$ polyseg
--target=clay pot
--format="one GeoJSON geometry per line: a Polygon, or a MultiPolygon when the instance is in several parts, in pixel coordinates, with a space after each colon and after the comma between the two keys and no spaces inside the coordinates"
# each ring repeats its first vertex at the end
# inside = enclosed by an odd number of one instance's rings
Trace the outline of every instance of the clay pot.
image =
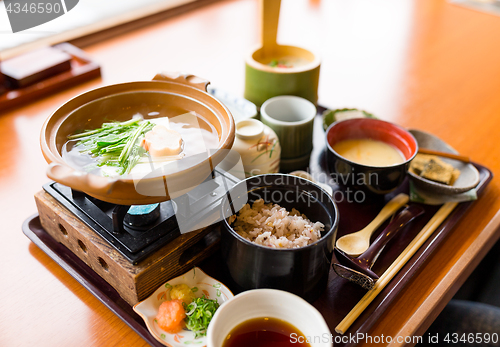
{"type": "Polygon", "coordinates": [[[232,147],[235,135],[235,127],[233,118],[229,110],[218,100],[205,91],[209,82],[192,75],[173,75],[159,74],[151,81],[131,82],[101,87],[82,94],[70,100],[58,108],[44,123],[41,133],[41,148],[46,161],[51,164],[47,170],[47,176],[57,182],[83,192],[102,201],[124,205],[150,204],[170,200],[171,194],[168,188],[175,187],[175,192],[187,191],[203,182],[211,173],[214,167],[221,162],[232,147]],[[104,177],[82,171],[69,166],[63,159],[61,153],[63,146],[67,141],[67,137],[79,130],[99,128],[103,122],[112,120],[121,121],[129,119],[136,113],[141,113],[146,119],[165,116],[172,117],[191,111],[196,112],[216,129],[219,139],[218,146],[206,155],[190,157],[190,164],[176,172],[156,170],[142,180],[135,180],[128,176],[104,177]]]}

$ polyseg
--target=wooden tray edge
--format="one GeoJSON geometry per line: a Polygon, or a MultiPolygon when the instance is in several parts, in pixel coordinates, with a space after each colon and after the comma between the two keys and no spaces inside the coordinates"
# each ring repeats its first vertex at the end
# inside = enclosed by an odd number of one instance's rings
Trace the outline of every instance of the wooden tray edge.
{"type": "MultiPolygon", "coordinates": [[[[347,334],[356,334],[358,333],[367,334],[371,328],[390,305],[398,294],[418,271],[425,261],[441,244],[446,237],[452,230],[466,212],[476,200],[460,203],[458,206],[445,220],[424,244],[403,267],[370,305],[368,310],[364,312],[347,332],[347,334]]],[[[477,168],[480,173],[484,173],[485,176],[478,185],[478,199],[493,177],[493,173],[487,168],[479,164],[471,163],[477,168]]],[[[356,345],[348,342],[348,344],[335,344],[338,346],[344,346],[348,347],[356,345]]]]}
{"type": "MultiPolygon", "coordinates": [[[[23,233],[35,244],[65,270],[114,313],[120,317],[126,324],[152,346],[163,346],[154,339],[147,329],[143,321],[119,295],[115,290],[63,245],[56,242],[41,226],[38,214],[34,214],[26,219],[22,227],[23,233]]],[[[382,315],[405,285],[417,272],[425,260],[441,243],[448,234],[460,220],[462,215],[466,212],[475,201],[471,201],[460,204],[392,280],[390,284],[381,292],[368,308],[358,319],[348,331],[347,334],[368,333],[378,318],[382,315]]],[[[474,164],[480,172],[484,172],[485,176],[479,183],[478,195],[484,190],[491,180],[493,176],[492,172],[487,168],[478,164],[474,164]]],[[[353,344],[337,344],[337,346],[353,346],[353,344]]],[[[332,332],[335,330],[330,326],[332,332]]]]}
{"type": "Polygon", "coordinates": [[[66,247],[56,241],[42,228],[38,212],[25,220],[22,226],[23,233],[37,246],[100,301],[148,343],[152,346],[157,347],[164,347],[150,333],[142,319],[135,313],[130,305],[106,282],[66,247]]]}

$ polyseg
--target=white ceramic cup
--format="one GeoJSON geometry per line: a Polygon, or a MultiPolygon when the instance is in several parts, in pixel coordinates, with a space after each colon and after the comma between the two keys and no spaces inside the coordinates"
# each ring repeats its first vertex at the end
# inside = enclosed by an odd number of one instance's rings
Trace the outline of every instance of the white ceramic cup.
{"type": "Polygon", "coordinates": [[[265,125],[261,121],[254,119],[246,119],[236,123],[236,137],[232,149],[237,151],[240,155],[244,168],[246,177],[262,174],[275,173],[279,173],[279,166],[281,147],[277,136],[271,128],[265,125]]]}
{"type": "MultiPolygon", "coordinates": [[[[223,304],[216,312],[208,327],[207,338],[207,347],[221,347],[224,341],[233,328],[250,319],[264,317],[268,317],[280,319],[289,323],[299,330],[303,335],[310,338],[309,344],[313,347],[333,347],[331,333],[323,317],[318,310],[306,301],[298,296],[285,291],[270,289],[256,289],[243,292],[223,304]]],[[[292,342],[299,337],[291,336],[292,342]]]]}
{"type": "Polygon", "coordinates": [[[286,172],[307,167],[309,163],[310,156],[313,146],[313,133],[314,121],[317,111],[315,105],[306,99],[300,97],[287,95],[272,98],[263,103],[260,111],[261,115],[261,121],[275,131],[279,139],[281,146],[281,170],[286,172]]]}

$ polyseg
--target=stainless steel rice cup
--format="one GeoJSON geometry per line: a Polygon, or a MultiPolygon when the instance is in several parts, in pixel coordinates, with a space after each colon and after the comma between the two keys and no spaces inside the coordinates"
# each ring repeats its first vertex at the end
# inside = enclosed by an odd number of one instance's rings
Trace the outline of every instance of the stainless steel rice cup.
{"type": "Polygon", "coordinates": [[[252,177],[240,182],[228,192],[222,203],[222,213],[223,217],[221,237],[221,251],[228,271],[235,283],[243,290],[259,288],[268,288],[285,290],[298,295],[310,302],[316,300],[326,288],[339,219],[338,209],[331,196],[320,187],[309,181],[299,177],[282,174],[266,174],[252,177]],[[321,239],[311,244],[300,248],[288,249],[280,249],[263,246],[250,242],[235,232],[229,223],[228,218],[239,211],[247,201],[248,196],[248,203],[252,203],[260,198],[264,199],[266,203],[276,203],[290,211],[295,208],[313,222],[319,221],[325,225],[321,239]]]}

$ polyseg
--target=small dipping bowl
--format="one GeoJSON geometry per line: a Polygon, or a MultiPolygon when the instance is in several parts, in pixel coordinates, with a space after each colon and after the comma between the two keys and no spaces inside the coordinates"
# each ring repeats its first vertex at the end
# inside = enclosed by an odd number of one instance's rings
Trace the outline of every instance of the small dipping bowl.
{"type": "MultiPolygon", "coordinates": [[[[443,194],[450,195],[463,193],[476,187],[480,180],[480,174],[474,165],[456,160],[445,158],[440,158],[445,162],[460,170],[460,175],[453,185],[448,185],[429,180],[414,173],[410,170],[408,173],[410,178],[417,187],[425,192],[432,194],[443,194]]],[[[416,139],[420,148],[424,148],[443,152],[447,153],[458,154],[458,152],[448,144],[439,138],[429,133],[419,130],[409,130],[416,139]]]]}
{"type": "Polygon", "coordinates": [[[408,171],[410,162],[418,152],[418,145],[416,140],[410,132],[399,126],[382,120],[367,118],[360,118],[335,122],[326,130],[327,164],[331,176],[338,184],[369,193],[386,194],[398,188],[404,180],[408,171]],[[404,158],[403,162],[397,164],[385,166],[370,166],[354,162],[339,155],[333,148],[336,143],[348,139],[369,139],[381,141],[390,145],[400,151],[404,158]]]}
{"type": "Polygon", "coordinates": [[[330,265],[332,257],[335,237],[339,221],[339,213],[335,203],[329,194],[311,181],[296,176],[281,174],[266,174],[252,177],[240,182],[230,190],[222,202],[221,252],[226,264],[226,268],[239,289],[246,290],[261,288],[268,288],[284,290],[298,295],[310,302],[315,301],[326,288],[330,265]],[[289,211],[295,208],[313,223],[318,221],[325,225],[319,240],[303,247],[290,249],[274,248],[253,243],[239,235],[228,222],[228,218],[236,213],[247,203],[251,204],[262,197],[266,203],[275,203],[289,211]]]}
{"type": "MultiPolygon", "coordinates": [[[[264,317],[280,319],[292,325],[306,337],[311,337],[310,343],[311,347],[332,347],[333,344],[330,338],[324,340],[324,336],[330,337],[331,333],[323,317],[318,310],[301,298],[293,294],[284,291],[269,289],[257,289],[241,293],[222,305],[216,312],[210,323],[207,333],[207,347],[221,347],[228,334],[237,326],[246,321],[251,319],[264,317]]],[[[291,341],[294,341],[294,336],[291,336],[291,341]]]]}

